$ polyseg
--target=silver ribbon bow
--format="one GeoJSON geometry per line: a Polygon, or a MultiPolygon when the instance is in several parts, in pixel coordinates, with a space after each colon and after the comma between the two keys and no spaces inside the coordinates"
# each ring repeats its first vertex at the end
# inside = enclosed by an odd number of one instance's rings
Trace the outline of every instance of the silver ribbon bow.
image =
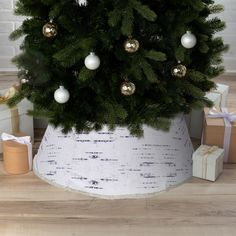
{"type": "Polygon", "coordinates": [[[222,119],[226,120],[231,123],[236,121],[236,112],[228,112],[228,109],[226,108],[222,108],[221,107],[222,111],[219,111],[215,108],[214,108],[210,110],[208,116],[210,118],[224,118],[222,119]]]}

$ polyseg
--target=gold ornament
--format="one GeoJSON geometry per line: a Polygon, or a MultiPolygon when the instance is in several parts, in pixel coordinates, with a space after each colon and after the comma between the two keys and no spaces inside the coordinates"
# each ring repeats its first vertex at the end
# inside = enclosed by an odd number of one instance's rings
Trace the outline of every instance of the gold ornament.
{"type": "Polygon", "coordinates": [[[53,22],[51,19],[50,22],[45,24],[43,27],[42,32],[44,36],[48,38],[52,38],[56,36],[57,34],[57,25],[54,23],[53,22]]]}
{"type": "Polygon", "coordinates": [[[124,49],[125,47],[126,52],[130,53],[134,53],[138,51],[140,45],[138,40],[134,39],[131,37],[130,37],[125,41],[124,45],[124,49]]]}
{"type": "Polygon", "coordinates": [[[127,81],[126,81],[122,83],[120,89],[121,89],[121,93],[126,96],[130,96],[134,94],[136,89],[136,87],[134,83],[127,81]]]}
{"type": "Polygon", "coordinates": [[[13,97],[14,97],[18,90],[18,88],[15,84],[14,86],[8,89],[2,97],[0,94],[0,104],[6,104],[10,98],[11,99],[13,97]]]}
{"type": "Polygon", "coordinates": [[[187,69],[186,66],[183,65],[183,64],[179,64],[172,69],[172,74],[174,77],[181,78],[185,77],[186,73],[187,73],[187,69]]]}

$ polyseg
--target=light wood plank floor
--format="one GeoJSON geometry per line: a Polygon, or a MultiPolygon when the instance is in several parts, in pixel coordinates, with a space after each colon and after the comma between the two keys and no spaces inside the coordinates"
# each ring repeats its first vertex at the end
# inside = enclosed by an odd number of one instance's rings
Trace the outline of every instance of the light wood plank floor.
{"type": "MultiPolygon", "coordinates": [[[[178,187],[154,197],[144,199],[128,200],[103,200],[74,193],[65,191],[50,185],[37,178],[32,172],[26,175],[14,176],[10,176],[5,173],[3,169],[2,162],[0,162],[0,236],[118,236],[161,236],[165,235],[176,236],[214,236],[236,236],[236,165],[226,165],[223,173],[215,183],[193,178],[188,182],[178,187]]],[[[225,79],[219,81],[231,85],[231,92],[229,98],[229,105],[236,107],[236,79],[232,77],[225,77],[225,79]]],[[[11,83],[9,77],[5,82],[11,83]]],[[[2,88],[1,83],[0,79],[0,88],[2,88]]]]}
{"type": "Polygon", "coordinates": [[[236,165],[231,165],[225,166],[225,170],[216,183],[212,183],[194,178],[189,182],[167,192],[163,193],[158,196],[144,199],[130,200],[103,200],[65,191],[54,187],[40,180],[31,173],[19,176],[7,176],[2,169],[2,164],[0,164],[0,236],[69,236],[102,236],[106,235],[113,236],[147,236],[168,235],[179,236],[204,235],[225,236],[236,235],[236,165]]]}

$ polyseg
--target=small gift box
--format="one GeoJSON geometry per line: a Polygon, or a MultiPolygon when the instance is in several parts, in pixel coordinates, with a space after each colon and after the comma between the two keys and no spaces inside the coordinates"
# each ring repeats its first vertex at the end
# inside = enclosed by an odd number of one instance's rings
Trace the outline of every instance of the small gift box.
{"type": "Polygon", "coordinates": [[[225,150],[224,161],[230,163],[236,163],[236,109],[234,108],[221,108],[221,110],[204,108],[205,117],[203,135],[202,143],[208,145],[215,145],[220,147],[224,149],[225,150]]]}
{"type": "MultiPolygon", "coordinates": [[[[16,89],[15,87],[11,87],[11,88],[4,90],[0,90],[0,134],[4,132],[5,133],[14,133],[23,132],[28,134],[33,138],[34,133],[33,124],[33,117],[27,115],[27,111],[33,109],[33,105],[29,101],[25,99],[16,106],[18,107],[10,108],[7,105],[8,100],[16,93],[16,89]]],[[[0,139],[0,155],[2,152],[2,142],[0,139]]]]}
{"type": "Polygon", "coordinates": [[[3,162],[5,171],[9,173],[10,174],[23,174],[29,172],[32,168],[32,147],[31,140],[30,136],[23,136],[19,135],[15,136],[4,133],[2,134],[3,146],[3,162]]]}
{"type": "MultiPolygon", "coordinates": [[[[216,89],[211,90],[209,93],[209,94],[213,94],[217,95],[217,93],[220,97],[220,101],[216,100],[216,103],[220,102],[214,106],[218,108],[223,107],[227,107],[227,99],[229,91],[229,86],[222,84],[217,83],[216,85],[216,89]]],[[[213,102],[215,101],[213,100],[212,100],[213,102]]]]}
{"type": "Polygon", "coordinates": [[[210,92],[206,94],[205,97],[206,97],[211,101],[213,102],[214,106],[215,107],[219,109],[221,106],[222,97],[221,94],[213,92],[210,92]]]}
{"type": "MultiPolygon", "coordinates": [[[[187,124],[189,128],[190,137],[200,139],[202,135],[203,123],[203,110],[196,110],[194,109],[187,117],[187,124]]],[[[211,90],[210,92],[206,94],[206,96],[209,100],[213,102],[215,108],[219,109],[222,107],[227,107],[227,99],[229,91],[229,86],[222,84],[216,84],[216,89],[211,90]]]]}
{"type": "Polygon", "coordinates": [[[221,174],[223,170],[224,150],[217,147],[218,146],[212,146],[202,145],[194,152],[193,157],[193,176],[211,181],[215,181],[220,174],[221,174]]]}

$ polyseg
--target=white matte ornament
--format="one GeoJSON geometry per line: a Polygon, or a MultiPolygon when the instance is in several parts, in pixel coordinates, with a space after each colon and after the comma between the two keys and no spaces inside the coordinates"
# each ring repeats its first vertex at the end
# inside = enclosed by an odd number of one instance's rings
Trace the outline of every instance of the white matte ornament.
{"type": "Polygon", "coordinates": [[[195,35],[190,32],[192,31],[187,31],[186,34],[183,35],[181,39],[181,42],[182,46],[188,49],[190,49],[194,47],[197,43],[197,39],[195,35]]]}
{"type": "Polygon", "coordinates": [[[85,65],[87,69],[92,70],[96,70],[100,65],[100,60],[98,56],[93,52],[91,52],[85,59],[85,65]]]}
{"type": "Polygon", "coordinates": [[[87,6],[87,0],[76,0],[76,3],[80,5],[78,6],[87,6]]]}
{"type": "Polygon", "coordinates": [[[29,82],[30,81],[24,78],[22,80],[21,78],[21,83],[24,84],[29,82]]]}
{"type": "Polygon", "coordinates": [[[59,89],[56,90],[54,94],[54,98],[57,102],[61,104],[65,103],[69,100],[70,96],[70,95],[67,89],[64,88],[64,86],[60,86],[59,89]]]}

